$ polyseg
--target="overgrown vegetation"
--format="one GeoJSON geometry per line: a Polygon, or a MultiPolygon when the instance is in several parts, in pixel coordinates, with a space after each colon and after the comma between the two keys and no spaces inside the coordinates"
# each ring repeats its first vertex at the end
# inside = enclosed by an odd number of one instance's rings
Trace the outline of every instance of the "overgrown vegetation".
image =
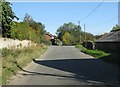
{"type": "MultiPolygon", "coordinates": [[[[19,19],[15,14],[12,9],[12,5],[11,3],[6,1],[7,0],[2,0],[0,4],[1,14],[1,19],[0,21],[3,23],[0,23],[0,29],[2,30],[2,34],[0,34],[1,35],[5,38],[5,37],[13,39],[24,40],[31,40],[34,44],[34,42],[38,44],[51,44],[50,42],[46,40],[45,35],[46,34],[45,25],[40,22],[36,22],[29,14],[25,14],[24,20],[22,22],[12,21],[15,19],[19,20],[19,19]]],[[[19,69],[16,65],[16,61],[19,65],[19,66],[23,67],[27,65],[27,63],[31,62],[33,58],[37,58],[45,51],[46,47],[41,45],[37,45],[36,47],[29,47],[21,49],[9,49],[3,48],[1,52],[2,54],[2,64],[3,62],[2,71],[3,72],[2,75],[3,76],[2,79],[3,83],[7,83],[7,80],[9,80],[11,76],[11,75],[16,74],[16,73],[19,69]]],[[[0,79],[1,81],[1,77],[0,79]]]]}
{"type": "Polygon", "coordinates": [[[2,83],[5,84],[9,81],[11,76],[16,74],[18,70],[20,70],[19,66],[18,68],[16,64],[16,63],[21,67],[25,67],[26,65],[32,61],[32,59],[39,58],[44,51],[45,51],[47,47],[43,45],[39,45],[35,47],[29,47],[21,49],[9,49],[3,48],[2,51],[2,83]]]}
{"type": "Polygon", "coordinates": [[[81,45],[76,45],[76,48],[80,49],[81,51],[92,56],[96,58],[99,58],[110,55],[109,53],[105,53],[104,51],[96,50],[90,50],[86,48],[81,45]]]}
{"type": "Polygon", "coordinates": [[[111,32],[115,31],[120,30],[120,26],[116,24],[112,29],[111,32]]]}
{"type": "MultiPolygon", "coordinates": [[[[37,21],[33,20],[32,16],[30,16],[30,15],[26,13],[23,21],[22,22],[12,21],[15,19],[19,20],[19,19],[14,13],[12,10],[11,3],[6,1],[7,0],[3,0],[3,2],[1,2],[0,7],[2,7],[2,18],[1,16],[2,20],[1,19],[2,23],[2,37],[6,37],[16,39],[23,40],[25,39],[30,40],[34,42],[41,43],[45,43],[43,42],[47,43],[47,41],[45,37],[46,32],[45,27],[45,25],[40,22],[35,22],[37,21]]],[[[49,44],[49,41],[48,42],[49,44]]]]}
{"type": "Polygon", "coordinates": [[[11,38],[15,39],[24,40],[25,39],[33,41],[33,42],[42,43],[46,42],[45,33],[46,35],[46,30],[44,29],[45,27],[42,23],[34,21],[31,17],[30,18],[28,14],[26,14],[23,22],[12,22],[13,24],[12,23],[10,32],[11,38]]]}

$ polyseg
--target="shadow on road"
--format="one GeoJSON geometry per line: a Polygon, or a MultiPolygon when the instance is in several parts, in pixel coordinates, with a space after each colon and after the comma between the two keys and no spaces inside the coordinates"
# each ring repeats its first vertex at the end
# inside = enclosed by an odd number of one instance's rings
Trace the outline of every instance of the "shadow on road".
{"type": "Polygon", "coordinates": [[[100,82],[106,84],[118,84],[120,83],[119,76],[119,70],[117,66],[111,64],[105,63],[99,59],[61,59],[59,60],[44,60],[40,61],[34,60],[35,63],[49,67],[50,67],[64,71],[73,73],[75,74],[74,78],[76,79],[80,79],[86,81],[95,81],[100,82]]]}
{"type": "MultiPolygon", "coordinates": [[[[33,59],[34,62],[38,64],[43,65],[47,67],[49,67],[60,70],[72,73],[75,75],[71,76],[59,75],[55,74],[43,73],[37,72],[33,72],[25,70],[24,70],[21,68],[22,71],[27,72],[26,74],[21,74],[24,75],[36,75],[53,76],[59,77],[72,78],[78,80],[80,80],[86,82],[90,82],[92,83],[97,82],[102,83],[106,85],[120,85],[119,74],[119,70],[117,66],[107,63],[104,63],[102,60],[98,59],[66,59],[50,60],[38,60],[40,61],[33,59]]],[[[18,67],[20,68],[19,65],[18,67]]]]}
{"type": "Polygon", "coordinates": [[[110,55],[99,58],[104,61],[109,63],[116,64],[120,67],[120,54],[115,53],[111,53],[110,55]]]}

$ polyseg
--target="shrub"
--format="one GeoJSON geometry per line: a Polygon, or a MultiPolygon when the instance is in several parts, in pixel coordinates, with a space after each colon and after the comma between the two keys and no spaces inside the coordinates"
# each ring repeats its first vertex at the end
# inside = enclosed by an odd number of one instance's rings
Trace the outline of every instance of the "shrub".
{"type": "Polygon", "coordinates": [[[59,46],[63,45],[62,44],[62,41],[58,40],[60,39],[55,39],[55,43],[59,46]]]}
{"type": "Polygon", "coordinates": [[[28,30],[29,32],[29,27],[28,23],[22,22],[21,23],[17,23],[13,26],[12,27],[12,28],[10,32],[11,32],[11,37],[14,39],[24,40],[25,39],[29,39],[29,35],[28,30]]]}
{"type": "Polygon", "coordinates": [[[31,28],[30,27],[28,32],[29,34],[29,39],[32,41],[39,43],[40,41],[40,39],[37,35],[35,30],[31,28]]]}

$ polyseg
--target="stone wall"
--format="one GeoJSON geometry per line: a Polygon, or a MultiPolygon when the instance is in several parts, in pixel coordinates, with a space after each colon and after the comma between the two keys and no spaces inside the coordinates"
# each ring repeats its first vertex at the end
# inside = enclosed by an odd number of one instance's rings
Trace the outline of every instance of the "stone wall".
{"type": "Polygon", "coordinates": [[[33,42],[32,42],[29,40],[23,40],[21,41],[16,39],[14,40],[15,39],[4,38],[0,38],[0,50],[2,48],[15,49],[27,47],[32,46],[36,46],[38,44],[33,42]]]}
{"type": "Polygon", "coordinates": [[[110,53],[115,53],[120,54],[120,42],[115,41],[117,42],[112,42],[108,41],[110,42],[95,42],[95,44],[94,44],[91,42],[85,42],[81,44],[88,49],[95,49],[104,51],[110,53]]]}

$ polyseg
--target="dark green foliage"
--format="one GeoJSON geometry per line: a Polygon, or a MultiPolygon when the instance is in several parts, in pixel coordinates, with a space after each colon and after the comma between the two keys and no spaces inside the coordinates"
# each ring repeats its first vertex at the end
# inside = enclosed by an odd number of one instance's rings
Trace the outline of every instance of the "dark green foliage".
{"type": "Polygon", "coordinates": [[[61,26],[59,27],[57,31],[58,39],[60,39],[62,42],[62,38],[65,33],[66,32],[67,32],[74,37],[74,42],[75,42],[79,41],[80,29],[79,27],[71,22],[67,23],[65,23],[61,26]]]}
{"type": "Polygon", "coordinates": [[[1,1],[2,13],[1,11],[2,17],[2,36],[5,37],[10,37],[10,32],[9,32],[11,29],[10,25],[11,25],[14,18],[18,19],[17,15],[16,17],[14,13],[15,12],[13,12],[11,7],[11,3],[4,1],[2,3],[1,1]]]}

